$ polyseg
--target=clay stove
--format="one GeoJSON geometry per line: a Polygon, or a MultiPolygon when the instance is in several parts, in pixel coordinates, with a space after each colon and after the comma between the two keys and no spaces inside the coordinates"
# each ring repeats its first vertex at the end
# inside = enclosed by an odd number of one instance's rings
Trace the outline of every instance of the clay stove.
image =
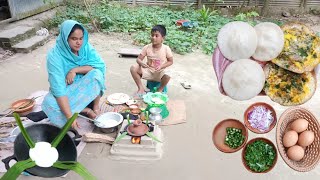
{"type": "MultiPolygon", "coordinates": [[[[162,132],[159,126],[154,124],[154,123],[149,124],[151,125],[150,131],[156,138],[162,142],[162,143],[160,143],[154,140],[146,135],[138,136],[132,136],[128,135],[124,136],[121,140],[116,143],[113,144],[111,148],[110,153],[111,153],[110,158],[117,160],[126,160],[141,161],[158,160],[161,158],[162,154],[162,150],[163,142],[162,132]]],[[[128,123],[126,120],[124,120],[121,128],[117,136],[118,138],[122,133],[127,131],[128,123]]],[[[135,121],[129,121],[132,123],[135,121]]]]}

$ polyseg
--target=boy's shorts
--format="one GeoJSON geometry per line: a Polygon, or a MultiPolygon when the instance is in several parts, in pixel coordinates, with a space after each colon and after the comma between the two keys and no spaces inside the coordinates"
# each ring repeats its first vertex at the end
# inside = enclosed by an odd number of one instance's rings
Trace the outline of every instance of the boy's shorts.
{"type": "Polygon", "coordinates": [[[162,70],[158,72],[153,71],[148,68],[142,68],[142,79],[153,81],[161,82],[162,77],[166,74],[168,74],[168,71],[166,70],[162,70]]]}

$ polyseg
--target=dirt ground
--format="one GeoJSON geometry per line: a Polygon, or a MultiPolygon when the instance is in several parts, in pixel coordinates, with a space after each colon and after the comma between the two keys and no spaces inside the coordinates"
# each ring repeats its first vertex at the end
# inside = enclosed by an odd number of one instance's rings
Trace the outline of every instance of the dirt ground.
{"type": "MultiPolygon", "coordinates": [[[[147,180],[151,179],[156,180],[178,180],[182,179],[189,180],[236,179],[259,180],[267,180],[271,179],[286,180],[316,179],[320,174],[320,166],[307,173],[299,173],[289,168],[279,156],[275,168],[267,174],[257,174],[249,173],[244,167],[241,160],[241,151],[230,154],[222,153],[215,148],[212,142],[212,131],[216,124],[225,118],[234,118],[242,121],[245,109],[254,102],[262,101],[273,105],[277,112],[278,118],[286,108],[274,103],[268,98],[264,96],[257,97],[247,101],[235,101],[219,93],[216,80],[211,61],[211,56],[205,55],[200,52],[184,55],[174,54],[174,60],[172,80],[170,81],[168,94],[170,99],[183,99],[187,107],[187,123],[162,128],[164,135],[164,152],[161,160],[150,163],[127,163],[108,159],[109,151],[111,146],[99,143],[87,144],[78,160],[94,175],[100,180],[123,180],[132,179],[147,180]],[[186,91],[179,83],[184,80],[188,80],[192,84],[192,89],[186,91]]],[[[25,97],[36,90],[48,90],[49,85],[47,81],[46,64],[45,56],[47,52],[55,43],[55,39],[51,39],[48,43],[28,54],[16,54],[0,63],[0,81],[1,87],[0,100],[1,98],[0,109],[6,109],[12,101],[25,97]]],[[[90,35],[90,41],[105,60],[108,68],[106,76],[107,91],[106,95],[117,92],[122,92],[132,95],[136,90],[135,84],[130,75],[129,67],[136,62],[134,58],[119,58],[117,53],[120,48],[134,48],[128,37],[114,34],[105,35],[96,33],[90,35]]],[[[311,110],[319,118],[320,114],[317,108],[320,104],[319,97],[319,91],[317,91],[313,98],[302,106],[311,110]]],[[[249,131],[249,140],[255,137],[266,137],[275,143],[276,127],[271,132],[260,136],[249,131]]],[[[82,179],[76,174],[71,172],[65,179],[82,179]]],[[[44,179],[42,178],[20,176],[20,179],[44,179]]]]}

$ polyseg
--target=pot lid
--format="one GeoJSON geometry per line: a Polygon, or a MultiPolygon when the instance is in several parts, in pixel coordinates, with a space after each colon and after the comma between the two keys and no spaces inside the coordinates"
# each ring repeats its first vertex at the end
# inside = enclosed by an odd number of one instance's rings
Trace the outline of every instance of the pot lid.
{"type": "Polygon", "coordinates": [[[144,124],[145,123],[141,123],[141,124],[137,126],[138,125],[131,124],[127,127],[127,131],[130,136],[135,136],[137,137],[145,135],[149,130],[149,129],[148,125],[144,124]]]}

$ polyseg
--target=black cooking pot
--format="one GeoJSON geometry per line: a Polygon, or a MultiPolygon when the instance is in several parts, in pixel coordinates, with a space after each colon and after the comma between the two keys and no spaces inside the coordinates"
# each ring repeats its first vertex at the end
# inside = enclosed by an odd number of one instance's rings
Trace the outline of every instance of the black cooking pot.
{"type": "MultiPolygon", "coordinates": [[[[75,140],[81,137],[76,130],[70,128],[70,131],[76,135],[72,138],[67,133],[57,147],[57,152],[58,150],[59,156],[58,161],[77,161],[77,152],[76,145],[78,145],[80,141],[75,140]]],[[[33,141],[34,142],[47,142],[51,143],[55,138],[60,133],[61,129],[53,125],[47,124],[36,124],[25,128],[28,133],[33,141]]],[[[13,155],[2,160],[7,170],[10,168],[9,163],[12,159],[17,161],[21,161],[29,159],[29,146],[25,140],[21,132],[16,138],[14,142],[14,155],[13,155]]],[[[45,177],[59,177],[64,175],[70,170],[64,170],[52,167],[46,167],[48,168],[36,166],[35,167],[25,170],[29,173],[36,176],[45,177]]]]}

